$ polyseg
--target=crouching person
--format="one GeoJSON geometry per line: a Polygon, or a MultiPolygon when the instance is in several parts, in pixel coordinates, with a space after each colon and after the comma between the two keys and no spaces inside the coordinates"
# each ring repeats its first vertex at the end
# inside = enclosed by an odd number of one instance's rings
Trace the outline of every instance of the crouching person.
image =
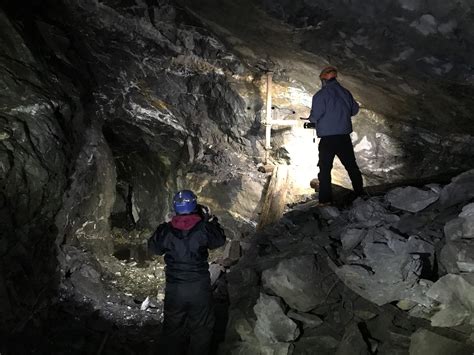
{"type": "Polygon", "coordinates": [[[208,249],[215,249],[225,244],[225,235],[216,217],[209,215],[207,209],[197,204],[197,196],[190,190],[181,190],[174,196],[173,205],[176,214],[170,222],[161,224],[148,241],[148,247],[151,252],[160,255],[164,254],[166,281],[164,308],[163,336],[166,347],[165,353],[170,355],[193,354],[205,355],[209,353],[215,319],[212,301],[208,259],[208,249]]]}

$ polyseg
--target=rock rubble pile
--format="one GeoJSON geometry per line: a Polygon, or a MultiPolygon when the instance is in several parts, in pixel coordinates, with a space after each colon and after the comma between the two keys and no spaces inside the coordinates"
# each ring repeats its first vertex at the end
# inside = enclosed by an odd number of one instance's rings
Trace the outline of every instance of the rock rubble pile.
{"type": "Polygon", "coordinates": [[[311,201],[287,213],[279,223],[268,227],[255,235],[240,260],[227,274],[230,308],[226,342],[221,348],[221,354],[320,354],[453,354],[471,354],[473,350],[474,302],[474,206],[473,200],[474,169],[453,178],[446,186],[435,184],[418,187],[411,186],[392,189],[384,195],[356,199],[347,208],[319,207],[311,201]]]}

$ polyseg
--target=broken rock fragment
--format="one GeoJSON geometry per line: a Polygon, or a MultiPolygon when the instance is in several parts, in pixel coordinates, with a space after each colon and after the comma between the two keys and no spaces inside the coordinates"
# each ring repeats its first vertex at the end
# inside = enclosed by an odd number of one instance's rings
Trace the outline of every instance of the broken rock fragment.
{"type": "Polygon", "coordinates": [[[364,237],[366,233],[366,231],[361,229],[351,229],[353,228],[345,230],[341,236],[341,239],[343,250],[347,251],[351,250],[357,246],[362,240],[364,237]]]}
{"type": "Polygon", "coordinates": [[[432,326],[445,327],[457,326],[465,323],[474,325],[474,274],[458,275],[448,274],[439,279],[427,292],[427,296],[440,303],[440,309],[431,319],[432,326]]]}
{"type": "Polygon", "coordinates": [[[283,298],[288,305],[292,308],[302,312],[306,312],[314,308],[325,301],[326,296],[318,285],[320,281],[320,274],[317,270],[314,255],[303,255],[280,261],[276,267],[263,271],[262,276],[263,287],[269,289],[279,296],[283,298]]]}
{"type": "Polygon", "coordinates": [[[434,254],[434,246],[416,236],[412,236],[408,239],[382,227],[370,230],[362,243],[363,249],[363,257],[354,262],[338,267],[332,264],[334,270],[346,285],[363,297],[379,305],[403,299],[410,299],[417,301],[423,298],[419,293],[423,291],[418,285],[423,266],[429,266],[430,260],[434,254]]]}
{"type": "Polygon", "coordinates": [[[409,355],[472,355],[473,348],[459,342],[424,329],[418,329],[412,336],[409,351],[409,355]]]}
{"type": "Polygon", "coordinates": [[[474,272],[474,241],[457,240],[459,241],[449,242],[445,245],[441,251],[440,256],[440,263],[447,272],[452,274],[463,272],[474,272]]]}
{"type": "Polygon", "coordinates": [[[397,223],[400,219],[400,217],[394,214],[389,213],[381,203],[376,198],[365,201],[359,198],[355,200],[351,209],[349,213],[350,218],[360,227],[373,227],[388,224],[397,223]]]}
{"type": "Polygon", "coordinates": [[[459,218],[461,218],[463,222],[462,225],[462,234],[463,238],[468,238],[473,239],[474,237],[474,203],[471,203],[463,207],[462,212],[459,214],[459,218]]]}
{"type": "Polygon", "coordinates": [[[452,179],[450,184],[446,185],[442,190],[440,194],[440,203],[446,208],[462,202],[468,201],[474,197],[474,168],[461,174],[452,179]]]}
{"type": "Polygon", "coordinates": [[[295,322],[285,315],[281,302],[279,298],[271,296],[261,293],[259,299],[254,307],[254,311],[257,318],[254,330],[256,336],[262,344],[269,343],[289,342],[295,340],[299,335],[299,329],[295,322]]]}
{"type": "Polygon", "coordinates": [[[303,313],[290,310],[286,315],[292,319],[299,321],[303,324],[303,328],[313,328],[317,327],[323,323],[323,320],[319,317],[315,315],[308,313],[303,313]]]}
{"type": "Polygon", "coordinates": [[[424,209],[439,199],[439,194],[432,190],[424,190],[409,186],[407,187],[401,187],[394,189],[387,193],[386,200],[394,207],[402,210],[411,212],[415,213],[420,211],[424,209]]]}
{"type": "Polygon", "coordinates": [[[336,355],[369,355],[370,352],[364,339],[356,323],[354,323],[347,327],[342,340],[337,349],[336,355]]]}

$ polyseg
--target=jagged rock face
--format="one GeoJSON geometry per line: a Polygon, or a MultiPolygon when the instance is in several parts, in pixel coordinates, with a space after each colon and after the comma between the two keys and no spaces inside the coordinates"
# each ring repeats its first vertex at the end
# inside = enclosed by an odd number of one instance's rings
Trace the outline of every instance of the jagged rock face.
{"type": "MultiPolygon", "coordinates": [[[[351,90],[363,108],[354,121],[354,141],[357,158],[367,184],[373,184],[442,174],[448,170],[467,169],[474,153],[472,149],[474,127],[472,123],[473,91],[474,77],[470,63],[474,57],[473,44],[472,5],[467,1],[449,4],[441,1],[415,2],[393,0],[356,2],[343,1],[329,2],[315,0],[305,1],[246,1],[237,6],[228,1],[199,0],[186,2],[216,32],[253,66],[270,68],[275,71],[275,80],[279,85],[275,105],[289,106],[296,111],[295,117],[308,115],[311,97],[319,87],[318,73],[323,67],[329,64],[339,66],[341,83],[351,90]]],[[[334,176],[336,182],[351,186],[342,167],[337,164],[334,176]]],[[[288,139],[279,145],[289,151],[293,142],[288,139]]]]}
{"type": "MultiPolygon", "coordinates": [[[[190,183],[190,174],[198,174],[201,180],[212,175],[215,185],[211,190],[222,188],[223,181],[239,187],[245,160],[234,155],[241,151],[248,155],[257,154],[260,148],[252,131],[256,111],[260,107],[259,98],[248,89],[245,101],[238,90],[242,83],[231,78],[244,73],[244,68],[236,57],[191,18],[168,3],[147,7],[128,6],[119,2],[107,2],[98,4],[93,1],[85,1],[70,7],[71,29],[88,47],[84,54],[94,65],[90,68],[95,84],[93,94],[104,125],[104,134],[114,156],[118,179],[117,198],[112,217],[141,228],[153,229],[168,214],[170,197],[176,189],[197,187],[201,191],[208,186],[200,182],[190,183]]],[[[226,209],[216,203],[215,208],[226,209]]]]}
{"type": "Polygon", "coordinates": [[[246,71],[238,59],[194,19],[167,1],[148,5],[113,1],[100,3],[92,1],[56,2],[32,8],[26,14],[11,4],[0,12],[1,36],[0,70],[2,87],[9,94],[0,96],[0,154],[2,239],[0,243],[1,263],[1,331],[21,331],[32,314],[46,307],[58,287],[58,277],[62,278],[61,286],[77,296],[102,299],[101,268],[93,259],[112,255],[114,244],[110,226],[150,231],[169,213],[171,195],[179,188],[193,188],[229,228],[229,236],[237,236],[253,226],[264,180],[254,167],[253,158],[261,156],[262,146],[259,140],[258,122],[261,100],[256,86],[246,79],[246,71]]]}
{"type": "MultiPolygon", "coordinates": [[[[58,81],[64,78],[51,72],[47,65],[36,61],[36,54],[27,44],[35,38],[23,37],[4,13],[0,11],[1,52],[0,83],[3,92],[0,96],[0,166],[1,198],[0,211],[1,229],[0,254],[2,255],[0,263],[0,332],[6,327],[13,328],[27,321],[32,312],[44,306],[42,297],[51,297],[52,277],[57,263],[52,246],[56,236],[54,218],[61,205],[62,196],[67,186],[66,175],[69,144],[67,137],[69,131],[63,127],[71,119],[72,101],[68,101],[64,94],[71,82],[64,81],[62,85],[58,85],[58,81]]],[[[70,96],[77,95],[73,90],[70,96]]]]}

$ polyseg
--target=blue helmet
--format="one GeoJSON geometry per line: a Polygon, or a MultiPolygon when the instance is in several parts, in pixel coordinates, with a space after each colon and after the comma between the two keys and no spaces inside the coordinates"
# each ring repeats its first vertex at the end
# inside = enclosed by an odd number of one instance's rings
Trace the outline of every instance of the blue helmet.
{"type": "Polygon", "coordinates": [[[173,207],[177,215],[187,214],[191,213],[195,211],[197,206],[197,197],[192,191],[188,190],[181,190],[174,195],[173,202],[173,207]]]}

